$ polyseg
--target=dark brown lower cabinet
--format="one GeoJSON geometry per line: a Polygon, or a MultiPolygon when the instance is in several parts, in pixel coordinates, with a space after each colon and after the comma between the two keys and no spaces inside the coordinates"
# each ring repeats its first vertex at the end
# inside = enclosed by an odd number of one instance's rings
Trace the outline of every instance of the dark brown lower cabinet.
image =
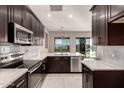
{"type": "Polygon", "coordinates": [[[65,73],[70,72],[70,57],[48,57],[47,60],[46,72],[49,73],[65,73]]]}
{"type": "Polygon", "coordinates": [[[28,88],[28,80],[27,73],[25,74],[18,79],[10,85],[9,84],[8,88],[28,88]]]}
{"type": "Polygon", "coordinates": [[[88,68],[84,65],[82,63],[82,87],[85,88],[92,88],[93,86],[93,72],[88,68]]]}
{"type": "Polygon", "coordinates": [[[89,68],[82,64],[82,87],[85,88],[124,88],[124,81],[123,83],[124,75],[124,71],[122,70],[99,70],[91,71],[89,68]]]}

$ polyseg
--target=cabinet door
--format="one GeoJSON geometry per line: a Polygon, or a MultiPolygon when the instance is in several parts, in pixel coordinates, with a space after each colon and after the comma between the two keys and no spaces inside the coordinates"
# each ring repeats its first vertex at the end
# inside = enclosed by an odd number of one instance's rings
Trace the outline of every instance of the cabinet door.
{"type": "Polygon", "coordinates": [[[41,23],[40,25],[40,37],[43,38],[44,38],[44,27],[41,23]]]}
{"type": "Polygon", "coordinates": [[[47,70],[47,72],[58,73],[63,73],[70,72],[70,58],[68,57],[48,57],[47,70]]]}
{"type": "Polygon", "coordinates": [[[124,44],[123,42],[124,40],[123,39],[124,31],[123,33],[124,30],[123,29],[124,25],[120,23],[109,23],[109,29],[108,34],[109,38],[108,36],[108,41],[109,43],[107,44],[112,45],[123,45],[124,44]]]}
{"type": "Polygon", "coordinates": [[[107,43],[107,8],[108,10],[107,6],[103,5],[98,5],[94,7],[92,11],[92,30],[93,44],[96,45],[106,45],[107,43]]]}
{"type": "Polygon", "coordinates": [[[34,16],[32,14],[31,17],[31,29],[33,32],[33,37],[36,37],[37,33],[35,27],[36,29],[36,20],[34,16]]]}
{"type": "Polygon", "coordinates": [[[0,8],[0,42],[7,42],[7,36],[8,38],[7,34],[8,28],[7,30],[8,26],[7,15],[7,5],[1,5],[0,8]]]}
{"type": "Polygon", "coordinates": [[[92,88],[93,86],[93,72],[83,64],[82,65],[82,87],[85,88],[92,88]]]}
{"type": "Polygon", "coordinates": [[[61,62],[61,66],[62,72],[70,72],[70,57],[63,57],[61,62]]]}
{"type": "Polygon", "coordinates": [[[22,25],[22,10],[23,6],[21,5],[14,5],[13,8],[13,19],[15,23],[22,25]]]}
{"type": "Polygon", "coordinates": [[[31,29],[31,14],[29,10],[27,9],[29,8],[23,7],[22,14],[22,25],[28,29],[32,30],[31,29]]]}
{"type": "Polygon", "coordinates": [[[105,5],[100,5],[99,8],[100,9],[99,12],[100,12],[99,19],[99,39],[98,37],[99,41],[99,45],[106,45],[107,43],[107,6],[105,5]]]}
{"type": "Polygon", "coordinates": [[[89,71],[88,76],[88,88],[93,88],[93,72],[91,71],[89,71]]]}
{"type": "Polygon", "coordinates": [[[99,40],[99,7],[97,5],[92,11],[92,33],[93,43],[94,45],[98,45],[99,43],[98,38],[99,40]]]}
{"type": "Polygon", "coordinates": [[[27,78],[27,73],[25,74],[15,81],[10,85],[6,88],[28,88],[28,78],[27,80],[28,76],[27,78]]]}
{"type": "Polygon", "coordinates": [[[47,68],[47,72],[50,73],[50,72],[55,73],[62,72],[62,71],[61,67],[62,69],[61,64],[61,58],[59,57],[48,57],[47,68]]]}
{"type": "Polygon", "coordinates": [[[93,44],[96,45],[97,43],[97,36],[96,25],[97,27],[96,22],[96,10],[94,8],[92,11],[92,34],[93,44]]]}

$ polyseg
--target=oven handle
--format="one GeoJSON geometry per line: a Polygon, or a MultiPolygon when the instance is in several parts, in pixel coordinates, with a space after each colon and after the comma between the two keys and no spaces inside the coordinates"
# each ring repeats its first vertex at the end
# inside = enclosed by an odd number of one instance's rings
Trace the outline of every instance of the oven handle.
{"type": "Polygon", "coordinates": [[[36,67],[31,69],[32,70],[27,71],[30,73],[28,74],[31,74],[38,69],[41,65],[41,64],[37,66],[36,67]]]}
{"type": "Polygon", "coordinates": [[[42,70],[45,70],[46,69],[46,65],[44,63],[42,66],[42,70]]]}
{"type": "Polygon", "coordinates": [[[15,68],[23,68],[24,66],[24,64],[21,65],[15,68]]]}

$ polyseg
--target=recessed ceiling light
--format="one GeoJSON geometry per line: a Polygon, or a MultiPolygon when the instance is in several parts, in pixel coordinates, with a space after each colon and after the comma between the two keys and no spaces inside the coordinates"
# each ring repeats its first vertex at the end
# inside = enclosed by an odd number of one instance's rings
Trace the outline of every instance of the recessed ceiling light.
{"type": "Polygon", "coordinates": [[[69,14],[68,17],[71,18],[73,17],[72,14],[69,14]]]}
{"type": "Polygon", "coordinates": [[[51,14],[46,15],[49,17],[51,17],[51,14]]]}

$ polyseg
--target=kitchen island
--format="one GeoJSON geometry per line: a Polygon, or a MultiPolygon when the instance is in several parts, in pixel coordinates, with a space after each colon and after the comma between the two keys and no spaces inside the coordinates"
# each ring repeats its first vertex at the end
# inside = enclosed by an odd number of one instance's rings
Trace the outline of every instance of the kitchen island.
{"type": "Polygon", "coordinates": [[[106,63],[100,60],[96,60],[90,59],[88,60],[83,60],[82,63],[82,87],[85,88],[124,88],[124,81],[123,83],[124,75],[124,69],[123,67],[115,66],[111,64],[104,64],[106,63]]]}

